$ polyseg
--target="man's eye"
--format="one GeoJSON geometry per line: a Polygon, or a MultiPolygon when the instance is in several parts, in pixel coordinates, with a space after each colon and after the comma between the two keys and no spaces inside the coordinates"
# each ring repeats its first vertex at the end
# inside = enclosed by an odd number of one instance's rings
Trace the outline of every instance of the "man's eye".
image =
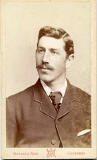
{"type": "Polygon", "coordinates": [[[40,53],[43,53],[45,51],[43,49],[39,48],[36,50],[40,53]]]}
{"type": "Polygon", "coordinates": [[[57,52],[54,51],[52,51],[50,52],[55,54],[57,52]]]}
{"type": "Polygon", "coordinates": [[[54,54],[58,54],[58,52],[54,50],[51,50],[51,53],[54,54]]]}

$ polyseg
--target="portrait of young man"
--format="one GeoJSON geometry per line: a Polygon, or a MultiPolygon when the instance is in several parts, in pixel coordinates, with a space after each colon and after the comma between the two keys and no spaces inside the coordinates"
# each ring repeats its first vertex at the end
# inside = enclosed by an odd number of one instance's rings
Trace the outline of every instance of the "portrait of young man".
{"type": "Polygon", "coordinates": [[[67,68],[70,67],[72,62],[74,58],[74,43],[70,35],[62,28],[55,28],[51,26],[43,26],[39,31],[36,52],[36,66],[39,77],[38,81],[35,84],[20,92],[7,98],[6,109],[6,147],[37,148],[35,147],[42,148],[48,147],[63,148],[87,148],[91,147],[91,114],[90,95],[84,91],[77,87],[71,84],[66,74],[67,68]]]}

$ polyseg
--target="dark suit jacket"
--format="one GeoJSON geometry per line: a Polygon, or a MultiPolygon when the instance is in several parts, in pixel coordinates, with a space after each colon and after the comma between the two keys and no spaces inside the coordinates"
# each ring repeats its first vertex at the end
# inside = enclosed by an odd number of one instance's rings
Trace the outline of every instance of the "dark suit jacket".
{"type": "Polygon", "coordinates": [[[7,126],[6,132],[7,136],[6,143],[7,147],[23,147],[21,148],[28,147],[59,147],[60,141],[64,148],[65,147],[91,147],[91,139],[90,132],[86,133],[80,131],[82,131],[88,129],[90,129],[90,122],[91,116],[90,111],[91,113],[90,104],[90,96],[79,88],[73,86],[68,82],[65,96],[64,97],[61,107],[57,115],[56,111],[49,98],[42,87],[40,82],[38,79],[38,81],[35,85],[30,87],[23,91],[8,98],[7,97],[6,119],[6,128],[7,126]],[[79,136],[78,135],[79,131],[80,132],[84,134],[79,136]]]}

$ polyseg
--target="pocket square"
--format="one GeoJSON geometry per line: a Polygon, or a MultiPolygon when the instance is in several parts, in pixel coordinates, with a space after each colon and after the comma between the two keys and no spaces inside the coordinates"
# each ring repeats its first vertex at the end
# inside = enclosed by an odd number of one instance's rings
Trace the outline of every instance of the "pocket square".
{"type": "Polygon", "coordinates": [[[91,131],[91,129],[87,129],[83,130],[76,135],[79,136],[80,136],[85,134],[91,131]]]}

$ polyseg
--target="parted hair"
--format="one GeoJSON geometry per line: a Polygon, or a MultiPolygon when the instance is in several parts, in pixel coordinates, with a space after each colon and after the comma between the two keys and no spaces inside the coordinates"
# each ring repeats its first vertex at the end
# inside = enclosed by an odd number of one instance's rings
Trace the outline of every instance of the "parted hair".
{"type": "Polygon", "coordinates": [[[44,36],[51,37],[58,39],[59,39],[63,38],[64,44],[65,42],[64,49],[66,52],[68,56],[72,54],[74,54],[74,45],[73,41],[70,36],[66,31],[61,28],[54,28],[50,26],[46,26],[42,28],[41,28],[39,32],[37,45],[37,47],[40,39],[40,38],[44,36]]]}

